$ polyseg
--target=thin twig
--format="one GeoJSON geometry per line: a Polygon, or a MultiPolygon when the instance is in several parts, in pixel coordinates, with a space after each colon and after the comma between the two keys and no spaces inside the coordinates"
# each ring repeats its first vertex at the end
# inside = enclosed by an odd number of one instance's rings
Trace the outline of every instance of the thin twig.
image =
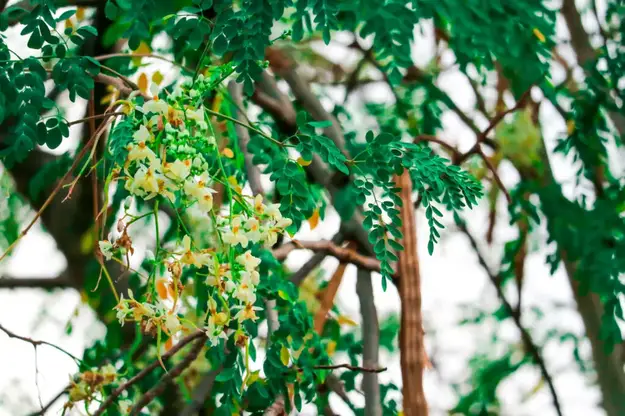
{"type": "Polygon", "coordinates": [[[100,61],[118,57],[137,58],[142,58],[144,57],[157,59],[171,64],[185,70],[190,73],[194,73],[196,71],[188,68],[183,65],[172,60],[159,55],[148,53],[112,53],[94,57],[95,60],[100,61]]]}
{"type": "Polygon", "coordinates": [[[160,394],[161,394],[166,387],[168,383],[181,374],[185,369],[191,365],[193,361],[197,358],[205,343],[205,339],[199,339],[194,344],[190,352],[185,356],[183,360],[172,369],[164,375],[161,378],[155,386],[144,394],[130,411],[131,416],[140,414],[141,410],[156,398],[160,394]]]}
{"type": "Polygon", "coordinates": [[[43,416],[50,408],[57,401],[64,395],[68,393],[68,388],[67,386],[57,394],[51,399],[49,400],[47,404],[42,407],[42,409],[36,412],[29,414],[29,416],[43,416]]]}
{"type": "Polygon", "coordinates": [[[81,360],[69,352],[62,348],[52,343],[46,341],[40,340],[34,340],[34,339],[16,334],[0,324],[0,331],[4,332],[8,337],[20,340],[29,343],[35,347],[35,348],[40,345],[46,345],[56,349],[61,352],[65,354],[71,358],[78,363],[83,362],[81,360]]]}
{"type": "Polygon", "coordinates": [[[120,116],[124,116],[127,114],[123,112],[112,112],[110,113],[106,113],[89,116],[84,118],[68,122],[68,126],[72,126],[73,125],[78,124],[97,119],[107,118],[112,117],[120,116]]]}
{"type": "Polygon", "coordinates": [[[480,249],[476,240],[467,228],[464,221],[460,220],[455,222],[458,227],[467,237],[478,258],[479,263],[487,274],[491,282],[495,288],[498,296],[506,311],[512,319],[520,332],[523,341],[530,354],[539,368],[543,378],[547,384],[552,397],[553,402],[556,412],[559,416],[563,415],[558,395],[552,378],[541,355],[538,347],[534,342],[529,332],[523,325],[520,318],[520,314],[515,313],[514,308],[506,298],[501,285],[501,278],[493,273],[490,269],[480,249]]]}
{"type": "Polygon", "coordinates": [[[487,128],[478,134],[477,140],[474,146],[467,152],[459,156],[457,160],[453,161],[457,164],[461,164],[470,156],[474,154],[480,154],[481,152],[480,145],[486,141],[488,135],[503,119],[507,115],[515,112],[525,106],[528,97],[534,84],[532,84],[522,95],[512,108],[510,108],[495,115],[491,120],[487,128]]]}
{"type": "Polygon", "coordinates": [[[414,143],[418,143],[422,141],[426,141],[438,144],[448,150],[451,154],[453,159],[461,156],[462,154],[458,149],[433,135],[419,135],[414,139],[414,143]]]}
{"type": "MultiPolygon", "coordinates": [[[[347,369],[351,371],[371,373],[379,373],[387,371],[387,367],[373,368],[368,367],[354,366],[349,364],[343,363],[345,364],[329,365],[317,365],[312,367],[312,369],[321,370],[328,370],[343,369],[341,368],[347,369]]],[[[297,372],[302,372],[306,369],[301,368],[297,368],[297,372]]]]}
{"type": "MultiPolygon", "coordinates": [[[[101,416],[109,406],[126,390],[136,383],[144,378],[156,368],[161,365],[158,359],[154,361],[129,380],[125,382],[116,389],[112,391],[105,401],[101,405],[99,409],[92,416],[101,416]]],[[[169,350],[160,357],[163,362],[167,360],[188,344],[196,339],[200,338],[204,341],[206,337],[205,332],[199,330],[187,336],[181,340],[169,350]]]]}

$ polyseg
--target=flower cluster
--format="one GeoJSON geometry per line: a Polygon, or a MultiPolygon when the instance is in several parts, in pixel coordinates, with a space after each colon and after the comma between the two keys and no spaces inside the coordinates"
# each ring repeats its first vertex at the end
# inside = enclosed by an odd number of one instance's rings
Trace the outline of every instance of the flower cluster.
{"type": "Polygon", "coordinates": [[[223,241],[234,246],[240,245],[244,250],[251,243],[261,243],[267,248],[272,247],[277,241],[278,235],[284,232],[285,229],[291,225],[292,220],[287,218],[283,218],[279,208],[279,204],[273,204],[266,206],[263,202],[262,195],[256,195],[253,202],[253,207],[254,215],[249,217],[242,215],[235,215],[225,226],[223,237],[223,241]]]}
{"type": "Polygon", "coordinates": [[[181,327],[180,321],[176,313],[169,309],[161,302],[154,304],[147,302],[140,302],[135,299],[131,290],[129,288],[129,299],[125,299],[122,294],[120,301],[115,307],[117,314],[117,318],[122,326],[127,321],[132,321],[140,323],[144,332],[154,334],[159,329],[170,335],[175,334],[181,327]]]}
{"type": "MultiPolygon", "coordinates": [[[[214,135],[214,129],[202,106],[202,97],[213,81],[200,75],[193,85],[179,86],[165,98],[159,96],[157,88],[151,88],[152,99],[144,102],[128,102],[128,114],[132,116],[132,139],[126,148],[126,159],[116,178],[133,197],[145,200],[156,198],[165,200],[178,210],[193,210],[210,221],[212,231],[215,235],[208,248],[185,233],[174,247],[157,247],[154,260],[155,270],[168,270],[162,278],[149,278],[146,301],[140,302],[130,290],[127,298],[122,297],[115,308],[120,325],[130,321],[139,322],[144,333],[157,335],[162,332],[169,336],[168,344],[181,332],[194,327],[204,328],[213,346],[234,333],[236,345],[246,345],[248,338],[243,329],[243,322],[258,320],[256,291],[261,279],[259,271],[260,259],[252,254],[257,248],[273,246],[293,221],[282,217],[279,204],[265,204],[262,195],[246,196],[234,178],[227,175],[214,135]],[[183,274],[192,283],[200,278],[205,280],[209,293],[205,317],[195,317],[188,301],[180,299],[184,288],[181,282],[183,274]],[[229,212],[223,212],[213,207],[217,184],[228,190],[224,193],[232,197],[228,204],[229,212]]],[[[119,248],[129,249],[132,245],[106,241],[99,242],[100,250],[106,259],[111,259],[119,248]]],[[[122,228],[126,236],[127,225],[122,228]]]]}
{"type": "Polygon", "coordinates": [[[112,365],[108,364],[99,369],[84,372],[79,374],[70,380],[70,386],[68,391],[69,401],[63,406],[67,409],[71,409],[76,403],[83,401],[89,403],[95,399],[97,394],[100,393],[103,387],[115,382],[118,377],[116,369],[112,365]]]}

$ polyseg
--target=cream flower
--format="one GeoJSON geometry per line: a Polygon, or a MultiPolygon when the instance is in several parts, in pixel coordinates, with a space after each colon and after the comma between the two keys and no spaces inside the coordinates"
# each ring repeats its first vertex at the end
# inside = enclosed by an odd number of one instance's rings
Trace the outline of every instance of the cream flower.
{"type": "Polygon", "coordinates": [[[253,271],[242,271],[240,272],[241,280],[244,281],[248,281],[248,280],[255,286],[257,286],[260,282],[260,274],[255,270],[251,270],[253,271]]]}
{"type": "Polygon", "coordinates": [[[212,263],[212,258],[210,254],[206,253],[199,253],[191,251],[191,240],[189,236],[185,235],[182,240],[183,250],[183,254],[180,260],[183,264],[192,265],[199,268],[205,265],[208,265],[212,263]]]}
{"type": "Polygon", "coordinates": [[[262,215],[265,211],[266,207],[264,203],[263,202],[263,195],[259,194],[255,196],[254,201],[254,209],[257,213],[262,215]]]}
{"type": "Polygon", "coordinates": [[[250,250],[247,250],[245,253],[236,257],[236,261],[245,268],[246,271],[252,271],[256,269],[261,262],[260,258],[258,258],[252,255],[250,250]]]}
{"type": "Polygon", "coordinates": [[[185,114],[187,118],[188,119],[193,120],[197,123],[200,128],[205,129],[208,127],[208,126],[205,120],[205,116],[202,107],[200,107],[195,110],[189,109],[186,110],[185,114]]]}
{"type": "Polygon", "coordinates": [[[150,159],[148,160],[153,161],[157,158],[155,153],[148,147],[146,146],[145,141],[141,141],[134,145],[129,145],[128,148],[129,152],[127,158],[128,161],[150,159]]]}
{"type": "Polygon", "coordinates": [[[153,82],[151,84],[149,89],[154,99],[158,99],[159,89],[158,85],[157,84],[153,82]]]}
{"type": "Polygon", "coordinates": [[[184,180],[190,173],[191,167],[191,160],[188,159],[184,161],[177,159],[173,162],[164,164],[165,171],[172,179],[180,181],[184,180]]]}
{"type": "Polygon", "coordinates": [[[267,215],[274,220],[278,220],[282,218],[282,215],[279,208],[280,208],[280,204],[271,204],[265,208],[265,214],[267,215]]]}
{"type": "Polygon", "coordinates": [[[217,192],[210,188],[205,188],[201,193],[201,197],[198,197],[198,206],[202,212],[207,213],[211,211],[213,207],[213,194],[217,192]]]}
{"type": "Polygon", "coordinates": [[[128,305],[128,304],[124,298],[123,293],[120,296],[120,300],[118,304],[113,308],[117,310],[116,316],[121,326],[123,326],[125,322],[127,315],[128,315],[132,312],[128,305]]]}
{"type": "Polygon", "coordinates": [[[276,227],[282,229],[284,229],[288,227],[292,224],[292,220],[289,218],[280,218],[276,223],[276,227]]]}
{"type": "Polygon", "coordinates": [[[241,218],[237,216],[232,220],[231,229],[223,234],[223,241],[234,246],[240,244],[244,248],[246,248],[248,244],[248,239],[244,232],[241,228],[241,218]]]}
{"type": "Polygon", "coordinates": [[[155,170],[152,166],[148,167],[141,165],[137,171],[133,179],[133,190],[141,189],[149,193],[158,193],[159,189],[157,178],[157,174],[155,170]]]}
{"type": "Polygon", "coordinates": [[[131,407],[132,409],[133,403],[129,400],[120,400],[119,403],[120,412],[122,415],[126,415],[130,413],[131,407]]]}
{"type": "Polygon", "coordinates": [[[235,306],[236,309],[240,308],[241,310],[235,315],[235,319],[236,319],[241,323],[247,320],[252,320],[254,323],[258,318],[257,314],[256,316],[256,311],[262,308],[254,306],[250,303],[248,303],[244,306],[235,306]]]}
{"type": "Polygon", "coordinates": [[[143,109],[147,112],[155,113],[161,115],[167,115],[169,110],[169,105],[163,100],[157,99],[148,101],[145,105],[144,103],[143,109]]]}
{"type": "Polygon", "coordinates": [[[246,221],[245,226],[246,230],[246,235],[251,242],[257,243],[261,240],[262,236],[260,229],[260,225],[259,221],[255,218],[251,218],[246,221]]]}
{"type": "Polygon", "coordinates": [[[206,189],[211,189],[208,186],[209,179],[208,172],[204,172],[197,178],[189,178],[185,181],[184,186],[184,192],[189,196],[198,199],[202,198],[206,189]]]}
{"type": "Polygon", "coordinates": [[[172,335],[176,333],[180,327],[180,322],[178,316],[174,313],[166,313],[165,316],[165,320],[164,324],[166,328],[170,335],[172,335]]]}
{"type": "Polygon", "coordinates": [[[214,320],[212,318],[214,317],[210,316],[208,322],[208,324],[205,330],[205,332],[212,346],[218,345],[221,339],[227,340],[228,337],[224,329],[220,324],[220,326],[216,325],[214,320]]]}
{"type": "Polygon", "coordinates": [[[142,125],[140,125],[139,130],[138,130],[133,134],[133,138],[136,143],[145,142],[149,141],[152,139],[152,135],[150,131],[148,130],[146,126],[142,125]]]}
{"type": "MultiPolygon", "coordinates": [[[[163,196],[173,202],[175,202],[176,198],[174,192],[178,189],[175,183],[165,176],[157,173],[158,194],[163,196]]],[[[156,195],[151,195],[154,196],[156,195]]],[[[146,198],[149,199],[151,198],[146,198]]]]}
{"type": "Polygon", "coordinates": [[[274,246],[277,242],[278,240],[278,233],[276,229],[270,227],[265,230],[265,231],[263,235],[264,245],[265,248],[270,248],[274,246]]]}
{"type": "Polygon", "coordinates": [[[216,267],[214,262],[210,262],[208,265],[209,273],[207,277],[206,282],[209,286],[219,287],[224,279],[231,279],[231,272],[228,264],[220,264],[216,267]]]}
{"type": "Polygon", "coordinates": [[[115,380],[117,376],[117,371],[113,365],[111,364],[107,364],[100,369],[100,374],[106,379],[111,381],[111,382],[115,380]]]}
{"type": "Polygon", "coordinates": [[[255,287],[252,282],[250,278],[244,279],[242,277],[241,281],[235,290],[233,296],[237,299],[243,303],[248,304],[254,304],[256,300],[255,287]]]}

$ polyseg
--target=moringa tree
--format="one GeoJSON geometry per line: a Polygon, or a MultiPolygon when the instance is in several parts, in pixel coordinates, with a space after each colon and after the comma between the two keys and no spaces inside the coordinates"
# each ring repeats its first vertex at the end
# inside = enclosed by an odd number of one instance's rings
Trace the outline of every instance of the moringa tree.
{"type": "MultiPolygon", "coordinates": [[[[556,414],[565,414],[542,345],[525,325],[522,287],[531,236],[546,227],[553,252],[546,258],[553,271],[564,266],[592,351],[592,362],[606,415],[625,415],[625,379],[621,330],[625,235],[623,178],[616,164],[625,127],[623,81],[625,6],[617,0],[605,0],[578,9],[573,0],[563,0],[560,8],[546,1],[413,0],[357,1],[95,0],[26,0],[0,3],[0,152],[4,198],[0,226],[1,263],[39,221],[67,260],[67,269],[54,279],[1,278],[0,288],[77,289],[106,328],[106,334],[76,358],[76,373],[57,397],[37,410],[42,415],[62,397],[64,413],[80,411],[90,414],[285,414],[312,403],[320,414],[333,414],[328,398],[336,393],[356,415],[429,414],[422,373],[430,364],[425,349],[415,211],[424,212],[429,234],[427,251],[434,252],[446,222],[467,236],[498,295],[502,308],[487,313],[500,321],[513,321],[520,334],[520,348],[499,342],[505,353],[496,357],[478,356],[452,414],[499,414],[498,384],[527,365],[538,368],[556,414]],[[499,270],[493,272],[465,215],[479,203],[490,211],[486,243],[492,243],[495,226],[504,216],[516,231],[516,237],[505,244],[499,270]],[[356,333],[334,306],[348,264],[355,265],[362,324],[356,333]],[[449,68],[458,68],[474,90],[474,108],[468,112],[441,89],[440,79],[449,68]],[[402,314],[396,323],[379,322],[373,291],[397,286],[402,314]],[[453,112],[475,137],[465,152],[442,137],[443,115],[453,112]],[[328,213],[338,213],[341,222],[332,240],[299,240],[297,232],[318,227],[328,213]],[[553,154],[566,154],[577,171],[573,192],[564,191],[551,166],[553,154]],[[554,148],[546,145],[541,109],[555,109],[567,127],[554,148]],[[381,346],[400,356],[401,376],[389,384],[379,382],[381,346]],[[347,104],[352,94],[381,85],[393,96],[391,102],[347,104]],[[430,30],[434,53],[427,66],[416,66],[413,54],[422,44],[430,30]],[[357,56],[355,64],[332,61],[319,51],[323,43],[357,56]],[[306,249],[315,253],[300,269],[290,270],[283,262],[291,252],[306,249]],[[318,278],[316,272],[326,256],[340,260],[328,281],[318,278]],[[556,18],[564,18],[570,38],[556,37],[556,18]],[[514,184],[506,186],[499,173],[506,168],[516,171],[514,184]],[[364,394],[364,409],[350,399],[360,389],[364,394]],[[596,33],[587,33],[582,18],[593,19],[596,33]],[[83,118],[70,118],[67,108],[81,107],[83,118]],[[514,303],[506,297],[511,287],[519,293],[514,303]],[[49,150],[61,146],[69,150],[59,156],[49,150]],[[312,297],[302,286],[313,283],[312,297]],[[24,220],[23,207],[34,212],[24,220]],[[577,60],[566,59],[570,47],[577,60]],[[147,238],[147,249],[135,242],[147,238]]],[[[42,348],[56,346],[8,328],[8,316],[0,327],[6,335],[42,348]]]]}

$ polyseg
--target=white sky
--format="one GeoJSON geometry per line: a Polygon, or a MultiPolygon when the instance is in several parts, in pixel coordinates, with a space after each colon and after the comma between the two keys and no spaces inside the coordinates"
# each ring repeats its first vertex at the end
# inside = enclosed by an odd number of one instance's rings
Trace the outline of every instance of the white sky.
{"type": "MultiPolygon", "coordinates": [[[[510,319],[502,324],[489,321],[479,326],[458,327],[457,323],[463,316],[462,305],[491,311],[500,307],[496,294],[464,236],[450,228],[446,229],[432,256],[427,253],[428,228],[423,213],[419,211],[417,224],[423,291],[423,310],[426,322],[426,342],[439,368],[425,374],[425,388],[433,416],[444,415],[455,403],[456,397],[448,384],[462,381],[470,375],[467,360],[476,352],[500,354],[504,351],[489,351],[494,330],[501,339],[518,342],[518,334],[510,319]]],[[[79,296],[74,290],[58,290],[48,295],[34,290],[0,291],[0,323],[19,334],[52,342],[79,356],[87,345],[102,335],[104,326],[96,322],[90,309],[81,305],[79,296]],[[72,336],[66,336],[63,329],[71,318],[73,327],[72,336]]],[[[524,295],[524,326],[531,328],[535,342],[541,342],[551,328],[582,334],[582,323],[574,307],[568,282],[562,268],[551,277],[543,259],[552,248],[545,249],[545,233],[543,229],[531,237],[533,246],[526,265],[524,295]],[[538,305],[546,314],[540,321],[529,310],[538,305]],[[555,309],[554,304],[565,305],[555,309]]],[[[31,345],[17,340],[11,340],[0,334],[0,416],[24,414],[37,408],[34,353],[31,345]]],[[[552,341],[546,345],[543,354],[567,416],[592,416],[605,414],[597,406],[599,395],[591,380],[582,376],[573,361],[571,342],[562,344],[552,341]]],[[[54,276],[63,270],[65,261],[50,237],[37,228],[32,230],[22,241],[9,261],[0,266],[0,275],[25,276],[54,276]]],[[[503,406],[501,414],[509,416],[552,415],[551,398],[545,386],[529,399],[523,400],[541,378],[537,368],[525,366],[499,386],[498,394],[503,406]]],[[[39,387],[44,404],[59,392],[76,368],[71,359],[53,349],[43,346],[38,349],[39,387]]],[[[454,69],[438,77],[438,86],[450,95],[460,108],[472,115],[473,94],[464,76],[454,69]]],[[[500,212],[493,246],[482,245],[492,269],[497,270],[503,244],[515,236],[515,231],[509,227],[504,200],[499,198],[500,212]]],[[[439,136],[467,151],[476,138],[453,113],[443,115],[444,130],[439,136]]],[[[340,309],[356,321],[360,321],[359,306],[355,292],[355,267],[349,266],[337,297],[340,309]]],[[[556,138],[566,129],[563,121],[551,106],[543,104],[540,116],[547,145],[552,149],[556,138]]],[[[393,284],[383,293],[378,279],[374,279],[375,299],[380,318],[398,312],[399,298],[393,284]]],[[[301,239],[331,238],[338,227],[338,216],[329,211],[325,222],[312,232],[304,228],[297,237],[301,239]]],[[[487,204],[485,200],[479,207],[465,216],[473,233],[483,242],[487,223],[487,204]]],[[[432,53],[431,28],[426,25],[425,36],[418,34],[413,56],[418,65],[425,65],[432,53]]],[[[391,357],[382,350],[380,363],[390,369],[379,376],[382,382],[392,381],[401,386],[399,355],[391,357]]],[[[353,108],[364,98],[377,101],[389,99],[388,89],[377,85],[352,96],[349,105],[353,108]]],[[[564,183],[570,183],[575,171],[560,155],[552,158],[555,176],[564,183]]],[[[325,50],[331,58],[344,64],[355,59],[336,46],[325,50]]],[[[504,182],[509,189],[517,180],[516,173],[507,165],[499,168],[504,182]]],[[[289,257],[287,263],[295,270],[311,255],[298,251],[289,257]]],[[[333,409],[341,415],[350,413],[339,400],[333,400],[333,409]]],[[[329,276],[339,262],[327,258],[323,265],[329,276]]],[[[565,25],[558,21],[558,38],[568,38],[565,25]]],[[[584,359],[590,359],[589,344],[584,341],[581,349],[584,359]]],[[[588,31],[596,26],[590,15],[585,15],[588,31]]],[[[351,397],[355,403],[363,403],[363,398],[356,393],[351,397]]],[[[79,110],[68,114],[68,119],[81,117],[79,110]]],[[[313,415],[315,411],[307,407],[301,415],[313,415]]],[[[572,51],[563,50],[563,54],[572,62],[572,51]]],[[[61,414],[58,410],[63,401],[59,401],[51,414],[61,414]]],[[[513,304],[517,295],[510,291],[507,295],[513,304]]],[[[487,125],[483,119],[475,118],[482,129],[487,125]]]]}

